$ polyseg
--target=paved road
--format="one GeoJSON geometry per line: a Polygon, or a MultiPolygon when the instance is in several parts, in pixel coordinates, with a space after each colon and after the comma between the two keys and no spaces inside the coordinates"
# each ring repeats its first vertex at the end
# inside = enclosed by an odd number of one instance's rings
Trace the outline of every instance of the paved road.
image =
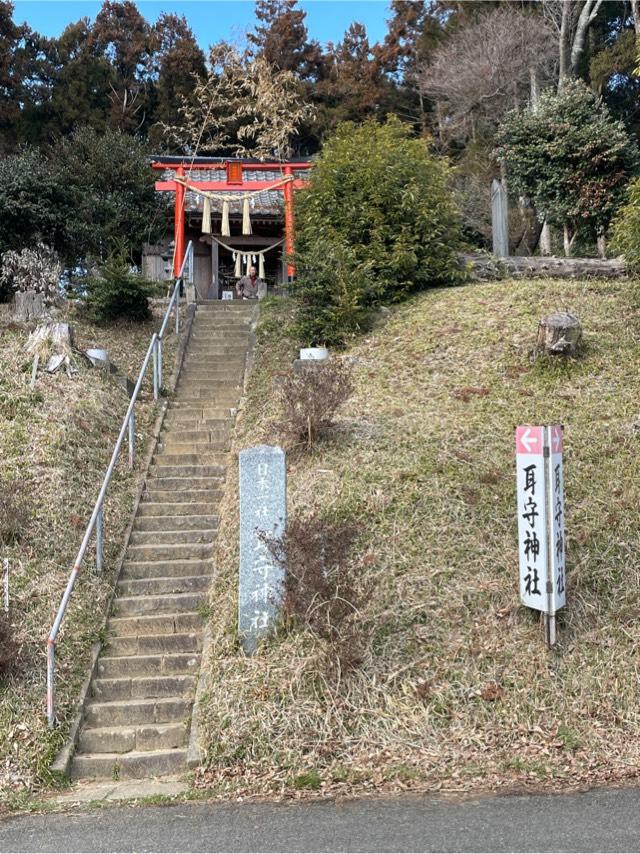
{"type": "Polygon", "coordinates": [[[118,806],[97,811],[16,817],[0,822],[0,852],[150,852],[280,851],[284,852],[487,851],[627,852],[640,850],[640,790],[602,790],[579,795],[504,797],[452,803],[432,798],[409,797],[292,805],[195,803],[135,808],[118,806]]]}

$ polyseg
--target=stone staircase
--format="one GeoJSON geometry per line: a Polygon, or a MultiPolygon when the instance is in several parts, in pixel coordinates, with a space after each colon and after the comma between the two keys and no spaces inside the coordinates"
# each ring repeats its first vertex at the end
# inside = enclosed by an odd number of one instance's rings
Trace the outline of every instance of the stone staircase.
{"type": "Polygon", "coordinates": [[[218,521],[215,509],[222,495],[234,416],[241,392],[251,324],[256,307],[253,303],[216,301],[199,303],[174,398],[170,402],[133,527],[108,626],[108,640],[100,655],[88,697],[71,770],[71,778],[144,778],[185,772],[192,706],[201,659],[203,620],[199,612],[212,579],[214,550],[218,521]]]}

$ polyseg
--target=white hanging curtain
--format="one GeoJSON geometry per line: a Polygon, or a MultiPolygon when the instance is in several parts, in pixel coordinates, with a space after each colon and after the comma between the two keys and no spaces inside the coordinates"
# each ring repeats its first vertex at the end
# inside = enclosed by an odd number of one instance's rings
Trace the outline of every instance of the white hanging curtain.
{"type": "Polygon", "coordinates": [[[202,233],[208,234],[212,234],[211,213],[211,202],[209,197],[205,196],[203,200],[202,233]]]}
{"type": "Polygon", "coordinates": [[[229,209],[229,199],[224,199],[222,206],[222,211],[221,232],[222,236],[230,236],[231,234],[230,230],[229,209]]]}
{"type": "Polygon", "coordinates": [[[252,226],[250,216],[250,206],[249,197],[245,195],[243,203],[243,209],[242,232],[243,235],[248,235],[252,234],[252,226]]]}

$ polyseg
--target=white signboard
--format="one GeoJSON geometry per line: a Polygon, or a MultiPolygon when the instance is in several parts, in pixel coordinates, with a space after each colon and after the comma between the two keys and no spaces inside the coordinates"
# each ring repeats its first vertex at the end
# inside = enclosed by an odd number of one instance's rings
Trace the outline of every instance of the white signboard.
{"type": "Polygon", "coordinates": [[[222,300],[233,300],[233,291],[231,290],[223,290],[222,293],[222,300]]]}
{"type": "Polygon", "coordinates": [[[544,448],[544,428],[539,426],[524,426],[516,428],[517,491],[520,580],[520,595],[522,603],[528,607],[548,613],[549,598],[547,592],[547,565],[548,561],[547,540],[547,507],[545,483],[544,448]]]}
{"type": "Polygon", "coordinates": [[[556,425],[548,427],[523,425],[516,428],[517,493],[520,581],[520,597],[523,604],[552,616],[565,604],[565,554],[562,426],[556,425]]]}
{"type": "Polygon", "coordinates": [[[550,453],[549,460],[549,511],[551,538],[550,543],[550,561],[554,611],[564,606],[566,599],[565,568],[564,494],[563,481],[563,435],[562,426],[554,425],[548,428],[550,453]]]}

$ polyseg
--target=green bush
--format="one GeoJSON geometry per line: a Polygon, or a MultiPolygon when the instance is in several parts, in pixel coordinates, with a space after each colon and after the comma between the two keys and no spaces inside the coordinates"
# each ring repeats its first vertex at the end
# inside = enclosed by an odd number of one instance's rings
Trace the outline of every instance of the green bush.
{"type": "Polygon", "coordinates": [[[290,290],[297,303],[299,333],[306,344],[340,343],[366,325],[372,308],[404,299],[410,292],[430,286],[456,282],[462,277],[456,255],[460,239],[459,221],[449,188],[450,171],[443,160],[430,153],[426,140],[411,138],[409,129],[393,116],[382,126],[371,120],[362,125],[342,124],[326,143],[311,176],[309,187],[296,195],[296,241],[295,246],[296,280],[290,290]]]}
{"type": "Polygon", "coordinates": [[[630,183],[626,202],[620,209],[612,225],[612,249],[616,252],[623,254],[629,267],[633,269],[640,269],[640,178],[636,178],[630,183]]]}
{"type": "Polygon", "coordinates": [[[506,168],[509,190],[512,195],[528,197],[533,201],[540,218],[566,231],[566,252],[571,251],[576,235],[588,236],[592,239],[605,232],[622,201],[629,178],[637,173],[639,162],[638,148],[621,121],[614,120],[603,102],[581,80],[567,81],[560,93],[544,92],[536,106],[510,112],[499,129],[496,156],[506,168]]]}
{"type": "Polygon", "coordinates": [[[150,319],[149,295],[152,285],[136,273],[131,272],[129,265],[123,256],[117,256],[110,259],[96,276],[91,277],[87,283],[87,294],[86,307],[89,318],[96,323],[108,323],[119,318],[140,322],[150,319]]]}

